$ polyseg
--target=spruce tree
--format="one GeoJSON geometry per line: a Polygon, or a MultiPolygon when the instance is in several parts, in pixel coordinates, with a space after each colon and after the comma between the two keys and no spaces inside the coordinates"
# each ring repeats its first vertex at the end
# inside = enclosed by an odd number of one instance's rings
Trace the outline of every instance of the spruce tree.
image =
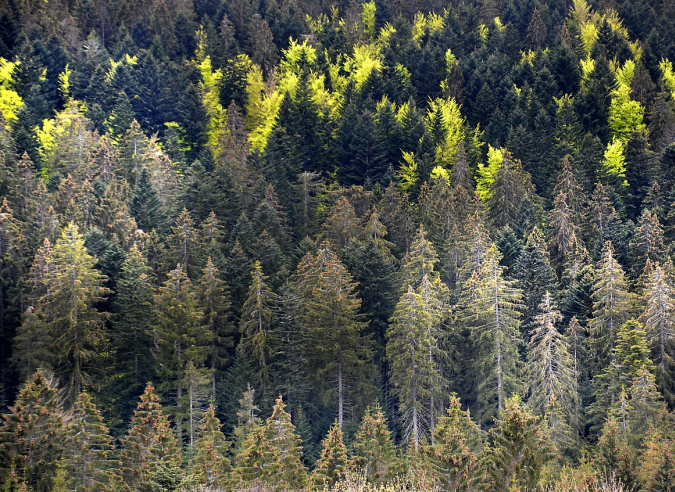
{"type": "Polygon", "coordinates": [[[369,406],[365,413],[354,441],[354,455],[353,464],[360,469],[364,470],[366,478],[370,483],[378,484],[386,481],[390,478],[392,465],[395,458],[395,451],[391,436],[391,432],[388,428],[386,420],[381,408],[378,403],[372,412],[369,406]]]}
{"type": "Polygon", "coordinates": [[[265,427],[263,423],[257,422],[247,434],[243,442],[239,451],[235,456],[234,461],[234,466],[230,478],[232,485],[237,486],[241,486],[262,485],[271,484],[279,470],[279,457],[278,452],[271,442],[267,435],[265,427]]]}
{"type": "Polygon", "coordinates": [[[612,353],[618,330],[630,315],[632,304],[631,294],[629,293],[623,269],[616,259],[611,242],[606,242],[602,250],[602,255],[597,265],[595,277],[596,281],[593,291],[593,316],[590,322],[589,327],[594,343],[594,352],[596,359],[596,367],[602,367],[613,359],[612,353]]]}
{"type": "Polygon", "coordinates": [[[262,400],[266,399],[266,391],[269,384],[269,368],[274,345],[271,327],[275,317],[274,311],[277,301],[277,296],[269,288],[266,282],[268,278],[263,274],[261,264],[257,261],[253,264],[252,279],[249,289],[248,296],[243,306],[239,325],[240,331],[243,337],[241,342],[256,364],[256,384],[259,388],[262,400]]]}
{"type": "Polygon", "coordinates": [[[440,483],[444,490],[467,491],[474,490],[480,480],[480,457],[484,448],[483,433],[478,426],[471,418],[469,411],[462,411],[458,396],[452,394],[450,400],[446,415],[440,417],[435,430],[434,444],[428,450],[434,475],[440,483]]]}
{"type": "Polygon", "coordinates": [[[154,229],[161,233],[164,232],[167,226],[167,219],[160,200],[150,178],[149,171],[143,167],[136,182],[129,210],[131,215],[135,220],[139,228],[147,232],[154,229]]]}
{"type": "Polygon", "coordinates": [[[524,306],[523,317],[523,323],[528,337],[535,322],[534,318],[538,313],[539,307],[543,300],[546,292],[553,292],[557,285],[557,279],[549,261],[542,234],[536,225],[530,234],[524,247],[514,267],[513,278],[518,280],[518,287],[522,289],[524,306]]]}
{"type": "Polygon", "coordinates": [[[48,490],[51,479],[55,472],[56,464],[64,449],[64,439],[65,433],[62,408],[59,401],[58,390],[52,378],[42,371],[37,370],[20,391],[15,403],[4,416],[0,429],[0,456],[4,468],[9,469],[13,462],[17,475],[23,477],[31,489],[48,490]]]}
{"type": "Polygon", "coordinates": [[[537,417],[533,416],[517,395],[505,401],[505,406],[497,421],[497,426],[490,431],[493,439],[493,444],[487,452],[487,470],[492,490],[505,490],[518,489],[531,490],[535,488],[540,478],[542,469],[546,462],[552,458],[552,449],[540,427],[537,417]]]}
{"type": "MultiPolygon", "coordinates": [[[[560,333],[557,326],[562,317],[550,294],[547,291],[539,309],[540,313],[535,317],[535,326],[528,353],[527,379],[529,387],[529,397],[528,404],[536,414],[554,416],[550,412],[560,408],[564,420],[560,424],[564,431],[571,430],[571,426],[575,426],[579,400],[574,362],[569,351],[568,341],[560,333]]],[[[563,433],[552,427],[551,432],[556,434],[557,439],[564,439],[563,433]]],[[[548,424],[557,423],[548,418],[548,424]]]]}
{"type": "Polygon", "coordinates": [[[276,474],[271,477],[270,481],[278,486],[283,488],[294,489],[302,488],[307,482],[307,472],[302,462],[302,443],[291,420],[291,416],[286,410],[281,395],[276,401],[271,414],[265,424],[265,432],[271,445],[275,450],[275,455],[278,456],[276,474]]]}
{"type": "Polygon", "coordinates": [[[364,324],[360,319],[359,312],[361,302],[355,293],[356,288],[349,273],[344,267],[335,254],[324,245],[318,251],[316,255],[307,254],[298,265],[296,288],[301,299],[300,304],[299,322],[307,336],[307,359],[314,378],[313,382],[319,393],[337,403],[338,423],[343,425],[346,405],[351,401],[357,402],[368,397],[372,388],[369,378],[372,370],[368,362],[372,359],[371,340],[360,335],[364,324]]]}
{"type": "Polygon", "coordinates": [[[637,226],[632,240],[629,245],[630,255],[633,265],[633,277],[636,278],[643,273],[647,261],[649,260],[653,263],[664,260],[665,251],[663,230],[656,214],[644,209],[638,221],[637,226]]]}
{"type": "Polygon", "coordinates": [[[517,347],[519,342],[520,312],[522,304],[522,291],[515,286],[515,282],[503,279],[504,267],[500,266],[501,255],[493,244],[487,252],[483,261],[479,268],[467,282],[465,288],[471,296],[465,302],[465,318],[471,329],[471,335],[478,350],[475,363],[478,371],[478,395],[482,419],[490,419],[496,415],[495,411],[501,412],[507,397],[519,388],[517,347]]]}
{"type": "Polygon", "coordinates": [[[220,378],[223,367],[229,362],[230,358],[228,351],[233,345],[232,328],[230,319],[230,308],[229,289],[221,277],[220,272],[209,255],[198,286],[199,303],[204,316],[203,324],[210,332],[208,347],[210,348],[206,363],[211,372],[212,396],[217,395],[217,384],[220,378]]]}
{"type": "Polygon", "coordinates": [[[101,358],[106,341],[104,320],[107,314],[98,312],[95,307],[96,303],[103,300],[108,291],[103,285],[105,278],[94,267],[96,259],[88,254],[84,245],[84,240],[76,225],[71,223],[63,231],[52,252],[50,269],[43,280],[47,294],[38,301],[38,309],[48,325],[52,340],[53,366],[57,374],[62,378],[69,400],[73,400],[85,386],[92,383],[92,375],[97,369],[97,362],[101,358]]]}
{"type": "Polygon", "coordinates": [[[68,472],[68,483],[77,491],[106,491],[110,485],[122,477],[116,473],[113,452],[113,443],[99,411],[87,392],[83,392],[77,397],[72,410],[72,417],[65,428],[65,448],[63,456],[68,472]]]}
{"type": "Polygon", "coordinates": [[[167,263],[169,268],[178,263],[184,272],[192,279],[197,273],[197,267],[200,262],[198,256],[200,248],[199,245],[199,234],[189,213],[185,207],[176,219],[172,228],[172,232],[167,240],[168,245],[167,254],[167,263]]]}
{"type": "Polygon", "coordinates": [[[640,320],[643,321],[648,340],[652,351],[652,358],[656,366],[656,373],[660,388],[669,400],[672,400],[675,389],[673,350],[673,340],[675,340],[675,322],[673,315],[675,294],[663,268],[657,263],[650,273],[645,289],[643,304],[647,307],[640,320]]]}
{"type": "Polygon", "coordinates": [[[343,434],[337,421],[335,421],[322,442],[322,452],[312,475],[312,480],[317,487],[332,486],[338,481],[343,478],[348,466],[348,462],[347,449],[343,442],[343,434]]]}
{"type": "Polygon", "coordinates": [[[126,485],[132,490],[145,484],[162,466],[169,467],[178,467],[181,461],[180,446],[170,426],[168,418],[163,412],[158,397],[154,392],[154,387],[148,383],[131,420],[131,426],[127,434],[121,441],[121,448],[119,452],[120,467],[126,485]]]}
{"type": "Polygon", "coordinates": [[[215,415],[215,407],[211,403],[203,416],[200,424],[194,457],[191,461],[191,472],[199,485],[211,488],[225,488],[227,481],[227,473],[231,464],[226,456],[229,445],[221,431],[220,421],[215,415]]]}
{"type": "Polygon", "coordinates": [[[180,264],[176,269],[170,272],[167,279],[154,298],[154,313],[156,317],[156,324],[153,328],[156,347],[154,354],[162,384],[162,389],[173,403],[177,429],[179,436],[182,432],[182,423],[185,417],[184,394],[186,389],[184,380],[189,362],[201,372],[205,372],[203,365],[208,354],[208,344],[211,334],[203,323],[204,315],[200,309],[195,290],[180,264]]]}

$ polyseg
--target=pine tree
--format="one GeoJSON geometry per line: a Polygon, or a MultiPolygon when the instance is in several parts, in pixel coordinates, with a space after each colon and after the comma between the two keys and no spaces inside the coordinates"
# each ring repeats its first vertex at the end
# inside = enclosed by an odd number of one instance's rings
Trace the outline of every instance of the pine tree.
{"type": "Polygon", "coordinates": [[[210,331],[210,352],[207,359],[207,365],[211,371],[212,395],[217,395],[217,384],[223,367],[229,362],[230,358],[228,351],[234,344],[232,334],[232,328],[230,320],[230,308],[229,289],[221,277],[218,269],[209,256],[198,286],[198,292],[200,307],[204,314],[203,324],[210,331]]]}
{"type": "Polygon", "coordinates": [[[51,268],[43,280],[47,294],[38,301],[38,309],[48,325],[52,340],[53,366],[57,374],[61,376],[70,400],[74,399],[84,387],[92,382],[91,377],[102,354],[106,341],[104,321],[106,315],[97,311],[94,305],[103,299],[108,290],[103,287],[104,277],[94,267],[97,260],[88,254],[84,245],[84,240],[76,225],[71,223],[63,231],[53,250],[51,257],[51,268]]]}
{"type": "Polygon", "coordinates": [[[175,416],[178,435],[182,434],[182,422],[185,417],[184,396],[185,387],[184,380],[189,361],[201,371],[208,354],[209,331],[203,324],[204,314],[200,309],[195,291],[190,281],[180,265],[176,269],[170,272],[167,279],[154,298],[154,312],[157,322],[153,329],[156,346],[154,355],[162,382],[162,388],[175,406],[172,410],[175,416]]]}
{"type": "MultiPolygon", "coordinates": [[[[539,313],[535,319],[535,326],[528,353],[528,380],[530,397],[527,404],[540,415],[545,415],[548,411],[560,408],[566,421],[561,422],[562,426],[568,428],[576,424],[575,420],[579,403],[579,399],[574,369],[574,361],[570,355],[568,343],[558,330],[557,324],[563,319],[549,292],[547,291],[540,306],[539,313]]],[[[560,440],[564,437],[555,429],[551,429],[560,440]]]]}
{"type": "Polygon", "coordinates": [[[0,448],[3,465],[8,469],[13,462],[17,474],[25,479],[29,487],[39,490],[47,490],[55,469],[56,462],[63,451],[64,443],[64,426],[62,409],[59,402],[58,390],[52,379],[39,369],[31,377],[20,391],[14,405],[9,409],[11,413],[3,415],[3,420],[0,426],[0,448]]]}
{"type": "Polygon", "coordinates": [[[265,426],[265,432],[268,440],[278,456],[276,474],[271,477],[270,481],[279,487],[291,489],[299,489],[307,484],[307,472],[302,462],[302,443],[291,420],[291,416],[286,410],[281,395],[276,401],[271,415],[267,420],[265,426]]]}
{"type": "Polygon", "coordinates": [[[553,451],[540,427],[537,417],[533,416],[517,395],[506,400],[504,409],[500,414],[497,426],[490,431],[493,438],[493,444],[487,452],[487,462],[488,472],[493,490],[530,490],[534,489],[539,480],[542,469],[546,462],[551,459],[553,451]]]}
{"type": "Polygon", "coordinates": [[[391,475],[390,469],[395,458],[395,451],[391,436],[391,432],[388,428],[386,419],[378,403],[372,412],[369,406],[365,413],[358,431],[355,435],[353,464],[360,469],[364,470],[367,480],[371,483],[377,484],[387,481],[391,475]]]}
{"type": "Polygon", "coordinates": [[[480,456],[484,447],[483,434],[478,426],[471,418],[469,411],[462,411],[459,398],[453,394],[450,399],[446,415],[440,417],[435,430],[434,444],[428,450],[434,473],[444,490],[465,491],[474,490],[479,481],[480,456]]]}
{"type": "Polygon", "coordinates": [[[644,298],[645,311],[640,319],[644,324],[646,333],[652,352],[652,358],[656,365],[656,373],[659,384],[669,400],[673,398],[673,392],[675,388],[675,381],[673,371],[675,363],[672,356],[673,344],[675,337],[675,322],[673,315],[675,293],[667,278],[667,274],[661,266],[657,263],[650,273],[648,281],[645,287],[644,298]]]}
{"type": "Polygon", "coordinates": [[[328,389],[331,400],[337,399],[338,422],[341,426],[344,421],[345,407],[350,400],[358,402],[357,398],[366,399],[372,388],[369,382],[371,367],[367,364],[371,357],[371,340],[360,335],[365,323],[360,321],[359,310],[361,302],[355,293],[356,288],[350,275],[334,253],[324,245],[318,251],[316,255],[307,254],[298,265],[297,276],[299,280],[296,287],[301,299],[299,321],[307,336],[307,356],[310,371],[313,375],[315,388],[325,395],[328,389]]]}
{"type": "Polygon", "coordinates": [[[195,455],[191,462],[191,472],[200,485],[211,488],[224,488],[227,482],[227,474],[230,464],[226,454],[229,445],[220,429],[220,422],[215,415],[215,407],[211,403],[202,418],[195,450],[195,455]]]}
{"type": "Polygon", "coordinates": [[[316,486],[321,487],[326,485],[330,487],[343,477],[348,468],[348,462],[347,449],[343,442],[343,435],[338,422],[336,420],[322,442],[322,452],[312,476],[313,481],[316,486]]]}
{"type": "Polygon", "coordinates": [[[181,455],[177,440],[170,426],[168,418],[163,412],[158,397],[154,392],[154,387],[148,383],[131,421],[131,426],[127,434],[121,441],[121,448],[119,452],[120,468],[127,486],[132,490],[147,482],[161,466],[178,467],[181,461],[181,455]]]}
{"type": "Polygon", "coordinates": [[[628,291],[624,272],[614,255],[614,251],[611,242],[606,242],[602,250],[602,255],[597,265],[596,272],[596,281],[593,291],[593,317],[590,322],[589,327],[595,345],[594,350],[597,358],[596,362],[600,368],[612,359],[612,354],[618,330],[628,317],[632,307],[631,295],[628,291]]]}
{"type": "Polygon", "coordinates": [[[63,458],[67,468],[69,477],[68,482],[77,491],[97,491],[108,490],[109,483],[115,483],[120,477],[116,475],[113,458],[113,444],[99,411],[94,404],[91,398],[86,392],[82,392],[77,398],[73,406],[71,419],[66,426],[65,435],[65,449],[63,458]]]}
{"type": "Polygon", "coordinates": [[[501,255],[493,244],[487,252],[482,263],[465,287],[472,295],[465,308],[465,315],[471,329],[473,341],[478,349],[476,364],[480,375],[478,389],[482,419],[489,419],[502,410],[507,397],[519,387],[517,365],[517,355],[518,333],[520,325],[520,311],[522,304],[522,291],[514,286],[515,282],[503,279],[503,267],[499,264],[501,255]]]}

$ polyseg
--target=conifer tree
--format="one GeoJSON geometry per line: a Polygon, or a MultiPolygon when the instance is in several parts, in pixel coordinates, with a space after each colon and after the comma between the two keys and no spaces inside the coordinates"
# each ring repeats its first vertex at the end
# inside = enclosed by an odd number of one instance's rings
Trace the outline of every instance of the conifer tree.
{"type": "Polygon", "coordinates": [[[464,288],[473,293],[472,299],[467,300],[465,315],[471,329],[474,342],[478,350],[476,363],[480,376],[478,386],[478,391],[482,418],[487,419],[495,416],[495,410],[501,411],[508,396],[519,387],[517,364],[518,333],[520,325],[520,311],[522,304],[522,291],[514,286],[515,282],[503,279],[503,267],[499,264],[501,256],[494,244],[486,253],[484,261],[464,288]]]}
{"type": "Polygon", "coordinates": [[[322,442],[322,452],[312,475],[312,479],[315,485],[319,487],[326,486],[332,487],[336,482],[342,478],[347,470],[348,462],[347,449],[343,442],[343,435],[338,422],[336,420],[322,442]]]}
{"type": "Polygon", "coordinates": [[[530,177],[522,168],[520,161],[514,161],[509,153],[505,151],[502,162],[500,167],[494,176],[494,180],[490,186],[490,197],[488,203],[489,216],[494,226],[500,228],[511,223],[514,220],[523,200],[534,194],[534,188],[530,177]]]}
{"type": "Polygon", "coordinates": [[[153,376],[152,359],[152,307],[154,290],[152,272],[140,250],[134,245],[129,252],[123,264],[117,282],[114,306],[115,314],[111,332],[112,343],[117,367],[122,377],[120,384],[122,394],[135,397],[141,392],[146,381],[153,376]]]}
{"type": "Polygon", "coordinates": [[[675,337],[675,319],[673,319],[673,312],[675,305],[673,289],[668,280],[667,275],[663,268],[657,263],[650,273],[645,289],[644,298],[645,311],[641,317],[652,352],[652,359],[656,365],[656,371],[657,379],[662,390],[666,394],[668,399],[672,399],[675,388],[675,380],[673,376],[674,363],[672,354],[675,337]]]}
{"type": "Polygon", "coordinates": [[[53,355],[51,350],[52,344],[52,338],[47,326],[42,316],[38,314],[33,306],[29,306],[23,313],[21,325],[17,330],[16,334],[12,342],[12,356],[11,363],[19,375],[22,380],[26,380],[39,368],[49,370],[53,370],[53,355]]]}
{"type": "Polygon", "coordinates": [[[216,416],[214,405],[210,404],[201,421],[195,451],[195,455],[191,462],[191,472],[200,485],[211,488],[225,488],[227,481],[227,475],[230,465],[229,459],[225,457],[229,446],[220,428],[220,422],[216,416]]]}
{"type": "Polygon", "coordinates": [[[199,234],[188,211],[184,208],[180,214],[176,219],[172,228],[172,232],[168,239],[168,265],[172,266],[178,263],[189,278],[194,278],[197,272],[196,268],[200,262],[198,257],[199,251],[199,234]]]}
{"type": "Polygon", "coordinates": [[[253,264],[252,279],[249,289],[248,296],[243,306],[239,325],[240,331],[243,337],[241,342],[256,363],[257,367],[256,382],[260,389],[261,399],[266,399],[266,392],[270,377],[269,370],[273,348],[271,325],[275,317],[274,311],[277,301],[277,296],[269,288],[267,284],[267,277],[263,274],[261,264],[257,261],[253,264]]]}
{"type": "Polygon", "coordinates": [[[263,423],[258,422],[247,434],[239,452],[235,455],[234,464],[230,479],[233,485],[271,484],[279,470],[279,457],[278,452],[268,438],[265,427],[263,423]]]}
{"type": "Polygon", "coordinates": [[[0,429],[0,456],[4,467],[8,469],[14,464],[17,475],[24,477],[29,487],[39,490],[47,490],[55,470],[56,463],[63,451],[64,428],[63,415],[56,387],[51,377],[38,369],[20,391],[15,403],[4,416],[0,429]]]}
{"type": "Polygon", "coordinates": [[[651,492],[667,492],[675,481],[675,442],[670,435],[664,433],[661,429],[651,428],[646,437],[644,443],[645,450],[640,461],[639,474],[640,479],[644,484],[644,490],[651,492]]]}
{"type": "Polygon", "coordinates": [[[634,485],[637,466],[635,452],[628,444],[624,430],[621,428],[621,424],[615,419],[610,418],[605,424],[603,428],[602,434],[598,441],[596,455],[594,458],[595,465],[604,476],[613,476],[625,486],[630,487],[634,485]]]}
{"type": "Polygon", "coordinates": [[[606,242],[602,250],[602,254],[596,269],[596,281],[593,291],[593,316],[589,324],[589,328],[594,340],[594,351],[597,358],[596,362],[600,368],[613,358],[612,354],[618,330],[629,316],[632,306],[631,295],[628,291],[627,284],[623,270],[615,257],[614,250],[611,242],[606,242]]]}
{"type": "Polygon", "coordinates": [[[139,487],[147,482],[160,467],[176,467],[180,465],[181,455],[177,440],[170,426],[168,418],[163,412],[158,397],[154,392],[154,387],[148,383],[131,420],[131,426],[127,434],[121,441],[121,447],[119,455],[123,477],[128,487],[132,489],[139,487]]]}
{"type": "Polygon", "coordinates": [[[647,433],[650,427],[660,428],[661,421],[666,409],[663,399],[657,388],[654,375],[648,369],[646,365],[642,365],[633,380],[629,390],[630,398],[630,410],[627,417],[630,426],[631,436],[631,440],[636,443],[636,447],[642,445],[642,439],[647,433]]]}
{"type": "Polygon", "coordinates": [[[431,313],[426,310],[422,295],[409,286],[408,292],[402,295],[391,319],[387,335],[387,354],[390,370],[390,380],[392,384],[392,394],[398,398],[399,410],[406,439],[411,440],[417,446],[426,432],[431,426],[424,411],[425,401],[439,392],[440,377],[435,361],[429,358],[429,353],[435,350],[437,339],[427,328],[433,324],[431,313]]]}
{"type": "Polygon", "coordinates": [[[278,466],[276,474],[271,477],[270,481],[280,487],[291,489],[299,489],[307,484],[307,473],[302,461],[302,450],[301,441],[291,420],[291,416],[286,410],[281,395],[276,401],[271,415],[267,420],[265,426],[265,432],[271,445],[275,450],[278,466]]]}
{"type": "Polygon", "coordinates": [[[386,419],[378,403],[372,412],[369,406],[365,413],[358,431],[355,435],[353,464],[364,471],[369,482],[377,484],[384,482],[392,475],[389,470],[395,458],[395,451],[391,436],[391,432],[388,428],[386,419]]]}
{"type": "Polygon", "coordinates": [[[425,275],[432,281],[441,277],[435,269],[439,261],[436,251],[432,243],[427,238],[427,233],[421,225],[414,238],[409,251],[402,260],[401,269],[399,274],[401,279],[401,292],[407,291],[408,286],[412,286],[414,290],[418,289],[425,275]]]}
{"type": "Polygon", "coordinates": [[[99,313],[94,306],[109,292],[103,286],[104,277],[94,267],[96,260],[86,252],[83,236],[79,232],[77,226],[71,223],[64,229],[51,254],[51,268],[42,281],[47,294],[38,301],[38,309],[48,325],[52,340],[53,367],[64,383],[69,399],[73,400],[85,386],[91,383],[91,378],[106,342],[104,321],[106,313],[99,313]]]}
{"type": "Polygon", "coordinates": [[[162,388],[175,406],[173,410],[179,437],[182,430],[182,422],[185,417],[184,396],[185,387],[184,380],[189,362],[201,372],[208,353],[208,344],[211,334],[203,324],[204,314],[199,308],[198,300],[192,284],[180,264],[176,269],[170,272],[167,279],[154,298],[154,312],[157,322],[153,329],[156,346],[154,355],[162,382],[162,388]]]}
{"type": "Polygon", "coordinates": [[[121,478],[115,470],[115,464],[113,460],[113,444],[99,411],[87,392],[83,392],[77,397],[72,410],[72,417],[65,428],[65,448],[63,457],[68,471],[68,482],[77,491],[99,491],[108,490],[110,484],[121,478]]]}
{"type": "Polygon", "coordinates": [[[198,286],[199,303],[204,315],[204,325],[210,331],[209,349],[207,364],[210,368],[211,372],[212,396],[217,394],[217,383],[220,377],[220,372],[230,359],[228,351],[233,345],[232,328],[230,320],[230,306],[229,291],[211,257],[209,256],[198,286]]]}
{"type": "Polygon", "coordinates": [[[136,221],[139,228],[147,232],[154,229],[161,233],[167,228],[167,217],[150,178],[149,171],[143,167],[136,182],[129,210],[132,216],[136,221]]]}
{"type": "Polygon", "coordinates": [[[332,248],[338,252],[344,248],[352,238],[359,237],[362,233],[353,205],[344,197],[340,197],[335,204],[330,214],[327,218],[323,225],[322,238],[329,242],[332,248]]]}
{"type": "Polygon", "coordinates": [[[456,395],[452,395],[447,409],[447,415],[441,416],[435,429],[435,436],[434,443],[429,449],[430,458],[435,476],[445,490],[468,491],[473,490],[479,482],[480,457],[483,450],[483,433],[475,422],[471,418],[469,411],[462,411],[459,399],[456,395]]]}
{"type": "Polygon", "coordinates": [[[522,289],[524,306],[523,321],[528,334],[535,322],[534,318],[538,313],[539,307],[543,300],[546,292],[553,292],[557,284],[557,279],[548,259],[548,254],[546,250],[543,235],[536,225],[530,234],[514,267],[513,277],[518,280],[518,287],[522,289]]]}
{"type": "Polygon", "coordinates": [[[493,444],[487,452],[487,470],[494,490],[508,490],[513,488],[529,490],[533,489],[538,482],[544,465],[552,456],[553,451],[539,425],[538,418],[532,415],[517,395],[506,400],[504,409],[501,413],[496,427],[490,431],[493,438],[493,444]]]}
{"type": "Polygon", "coordinates": [[[254,404],[255,390],[248,384],[246,388],[243,392],[240,399],[238,399],[238,406],[236,414],[237,421],[237,425],[234,429],[234,434],[236,438],[235,447],[236,453],[241,452],[243,444],[248,435],[261,423],[257,413],[260,409],[254,404]]]}
{"type": "Polygon", "coordinates": [[[644,270],[647,259],[654,263],[663,260],[665,252],[664,239],[664,233],[656,213],[651,213],[648,209],[644,209],[638,221],[637,226],[632,240],[629,245],[631,259],[633,263],[633,275],[636,279],[644,270]]]}
{"type": "Polygon", "coordinates": [[[307,254],[298,265],[298,282],[296,287],[301,299],[299,321],[308,338],[307,353],[309,367],[313,374],[315,388],[325,393],[329,389],[330,400],[337,401],[338,424],[344,423],[345,407],[350,400],[366,399],[372,388],[369,382],[371,367],[367,364],[371,357],[371,341],[360,334],[364,324],[360,321],[359,310],[361,302],[355,293],[356,288],[350,275],[334,253],[324,245],[318,251],[316,255],[307,254]]]}
{"type": "MultiPolygon", "coordinates": [[[[569,429],[569,424],[576,424],[575,419],[579,402],[577,387],[577,382],[574,371],[574,361],[570,355],[568,341],[559,333],[557,324],[563,319],[549,292],[547,291],[540,306],[540,312],[535,319],[535,326],[528,353],[528,381],[530,397],[527,404],[540,415],[544,415],[552,410],[560,408],[566,421],[560,423],[563,428],[569,429]]],[[[559,429],[550,429],[561,440],[559,429]]]]}

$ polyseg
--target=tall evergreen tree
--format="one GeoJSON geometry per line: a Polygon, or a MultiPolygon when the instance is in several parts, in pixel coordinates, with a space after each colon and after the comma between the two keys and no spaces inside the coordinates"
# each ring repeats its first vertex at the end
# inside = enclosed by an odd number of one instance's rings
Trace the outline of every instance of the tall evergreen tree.
{"type": "Polygon", "coordinates": [[[322,442],[322,452],[312,476],[313,482],[318,486],[332,486],[339,480],[343,478],[348,466],[348,460],[347,449],[343,442],[343,434],[337,421],[335,422],[322,442]]]}
{"type": "Polygon", "coordinates": [[[215,407],[211,403],[201,419],[195,455],[191,462],[191,472],[200,485],[213,488],[225,488],[227,481],[227,473],[230,463],[226,455],[229,445],[220,429],[220,422],[215,415],[215,407]]]}
{"type": "Polygon", "coordinates": [[[602,255],[597,265],[596,272],[596,281],[593,291],[593,316],[589,324],[589,328],[593,337],[597,367],[602,367],[611,359],[617,333],[619,329],[629,316],[632,308],[631,295],[628,291],[627,284],[623,270],[616,259],[611,242],[606,242],[602,250],[602,255]]]}
{"type": "Polygon", "coordinates": [[[519,388],[517,347],[519,342],[520,312],[522,304],[522,291],[515,287],[515,282],[503,278],[504,267],[500,266],[501,255],[497,250],[496,246],[492,245],[486,254],[480,267],[467,282],[465,288],[471,296],[466,300],[465,315],[471,329],[472,337],[477,348],[476,367],[480,376],[478,380],[478,392],[482,418],[487,420],[496,416],[495,410],[501,412],[507,397],[519,388]]]}
{"type": "Polygon", "coordinates": [[[297,274],[298,282],[296,287],[301,298],[300,313],[300,323],[308,337],[307,354],[309,367],[313,374],[315,387],[324,397],[337,403],[338,422],[340,426],[344,423],[345,407],[351,401],[356,403],[361,399],[367,398],[372,388],[369,378],[372,370],[368,362],[371,357],[371,340],[360,335],[364,325],[359,316],[360,300],[355,293],[356,288],[350,275],[333,252],[323,245],[315,255],[307,254],[299,264],[297,274]]]}
{"type": "Polygon", "coordinates": [[[104,320],[106,315],[97,311],[94,304],[103,300],[108,291],[103,285],[105,278],[95,268],[96,259],[88,254],[84,245],[84,239],[75,224],[71,223],[64,229],[51,254],[51,266],[43,280],[46,293],[38,302],[39,314],[43,316],[51,334],[53,366],[57,374],[63,379],[65,387],[71,402],[84,387],[92,382],[92,375],[97,369],[97,363],[101,358],[106,341],[104,320]]]}
{"type": "Polygon", "coordinates": [[[388,428],[386,420],[379,403],[372,412],[369,406],[365,413],[354,441],[354,465],[364,471],[368,482],[378,484],[386,481],[391,475],[390,469],[395,458],[395,451],[391,436],[391,432],[388,428]]]}
{"type": "Polygon", "coordinates": [[[277,296],[269,288],[266,281],[267,277],[263,274],[261,264],[256,260],[251,273],[252,279],[247,298],[243,306],[239,325],[240,331],[243,337],[241,342],[256,364],[256,384],[260,389],[261,399],[265,399],[270,376],[269,369],[274,348],[272,326],[275,316],[274,312],[277,302],[277,296]]]}
{"type": "Polygon", "coordinates": [[[271,415],[267,420],[265,426],[265,432],[271,445],[275,450],[278,457],[278,467],[276,475],[272,477],[270,481],[278,486],[288,488],[301,488],[307,484],[307,472],[301,460],[302,456],[302,450],[301,441],[291,420],[291,416],[286,410],[281,395],[276,401],[271,415]]]}

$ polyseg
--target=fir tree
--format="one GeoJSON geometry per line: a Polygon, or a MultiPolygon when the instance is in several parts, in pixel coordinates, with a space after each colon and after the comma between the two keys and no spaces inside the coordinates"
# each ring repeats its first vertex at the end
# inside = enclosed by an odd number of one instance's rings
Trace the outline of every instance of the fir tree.
{"type": "Polygon", "coordinates": [[[326,485],[332,487],[336,482],[342,478],[347,470],[348,464],[347,449],[343,442],[343,435],[337,420],[331,427],[326,436],[322,442],[322,450],[321,455],[313,472],[312,479],[315,485],[321,487],[326,485]]]}
{"type": "Polygon", "coordinates": [[[212,395],[217,395],[217,385],[222,369],[230,360],[228,350],[233,346],[232,331],[230,320],[230,307],[229,290],[220,276],[220,272],[209,256],[198,286],[199,303],[204,314],[204,319],[203,323],[210,333],[210,352],[207,359],[207,364],[211,371],[212,395]]]}
{"type": "Polygon", "coordinates": [[[652,358],[656,365],[656,372],[661,388],[670,400],[672,399],[675,382],[673,375],[674,363],[672,353],[675,336],[675,320],[673,319],[674,299],[673,289],[668,281],[666,271],[657,263],[650,273],[648,281],[645,287],[644,299],[645,311],[640,319],[644,322],[646,334],[652,350],[652,358]]]}
{"type": "Polygon", "coordinates": [[[235,456],[233,469],[229,479],[235,485],[239,485],[270,484],[275,477],[279,470],[279,457],[278,452],[271,443],[266,433],[264,424],[258,422],[247,434],[239,452],[235,456]]]}
{"type": "MultiPolygon", "coordinates": [[[[558,330],[557,325],[562,318],[549,292],[547,292],[540,306],[540,312],[535,319],[535,326],[528,353],[528,381],[530,397],[527,404],[540,415],[544,415],[549,411],[558,407],[562,410],[564,421],[560,423],[563,428],[569,429],[569,424],[576,425],[575,419],[579,403],[575,373],[574,361],[570,355],[568,343],[558,330]]],[[[557,428],[551,430],[559,439],[563,438],[557,428]]]]}
{"type": "Polygon", "coordinates": [[[193,278],[196,273],[196,268],[199,263],[198,254],[200,249],[198,244],[199,238],[198,232],[188,211],[184,208],[180,215],[176,219],[172,228],[172,232],[168,239],[168,264],[172,266],[177,263],[188,276],[193,278]]]}
{"type": "Polygon", "coordinates": [[[167,219],[161,203],[157,195],[157,192],[152,184],[148,170],[144,168],[141,171],[136,183],[129,211],[140,229],[148,232],[155,228],[159,232],[164,232],[167,225],[167,219]]]}

